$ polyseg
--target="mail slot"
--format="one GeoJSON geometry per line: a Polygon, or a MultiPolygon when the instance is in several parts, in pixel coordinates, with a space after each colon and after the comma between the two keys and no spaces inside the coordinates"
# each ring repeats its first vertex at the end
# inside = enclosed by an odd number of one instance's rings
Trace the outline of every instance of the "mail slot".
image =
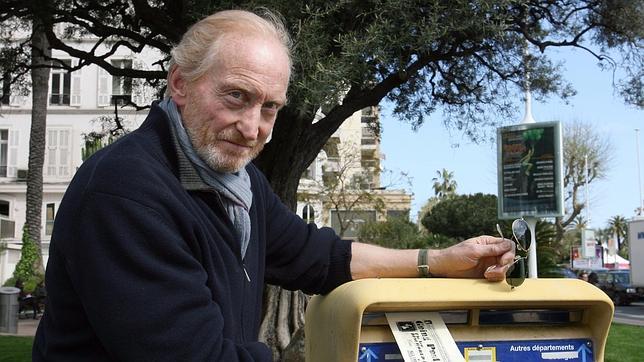
{"type": "MultiPolygon", "coordinates": [[[[512,289],[504,282],[494,283],[477,279],[431,279],[366,279],[351,282],[341,286],[325,296],[315,296],[310,302],[306,312],[306,361],[311,362],[344,361],[403,361],[403,353],[392,332],[391,316],[403,316],[427,313],[436,317],[446,328],[465,361],[530,361],[549,360],[582,361],[603,361],[605,345],[614,310],[611,300],[597,288],[586,282],[574,279],[528,279],[519,287],[512,289]]],[[[406,325],[413,329],[415,323],[423,324],[410,318],[406,325]]]]}

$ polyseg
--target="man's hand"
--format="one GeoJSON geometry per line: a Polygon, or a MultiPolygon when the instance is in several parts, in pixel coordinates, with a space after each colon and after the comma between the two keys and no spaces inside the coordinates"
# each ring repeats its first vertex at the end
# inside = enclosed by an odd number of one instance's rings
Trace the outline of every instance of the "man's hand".
{"type": "MultiPolygon", "coordinates": [[[[488,236],[478,236],[444,249],[428,251],[428,258],[429,272],[436,277],[467,278],[485,278],[491,281],[500,281],[504,279],[506,271],[513,261],[515,253],[514,244],[511,240],[488,236]]],[[[417,267],[418,254],[419,250],[400,250],[388,249],[372,245],[355,242],[352,245],[351,274],[353,279],[357,279],[378,277],[385,278],[420,277],[417,267]]]]}
{"type": "Polygon", "coordinates": [[[507,270],[514,260],[515,253],[514,244],[511,240],[488,236],[481,236],[469,239],[445,249],[435,250],[429,250],[428,255],[428,262],[431,274],[440,277],[465,278],[479,278],[484,277],[489,280],[494,281],[500,281],[504,279],[507,270]]]}

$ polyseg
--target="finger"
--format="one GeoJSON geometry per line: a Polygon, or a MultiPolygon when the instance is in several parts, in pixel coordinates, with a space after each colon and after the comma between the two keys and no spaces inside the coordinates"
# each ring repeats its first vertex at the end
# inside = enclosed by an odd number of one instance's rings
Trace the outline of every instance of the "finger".
{"type": "Polygon", "coordinates": [[[504,239],[504,238],[486,235],[482,235],[476,238],[477,242],[477,243],[482,245],[486,245],[501,244],[507,242],[505,241],[510,241],[512,244],[512,241],[508,239],[504,239]]]}
{"type": "Polygon", "coordinates": [[[515,246],[512,242],[511,249],[503,254],[499,259],[499,263],[502,265],[508,265],[513,263],[515,258],[515,246]]]}
{"type": "Polygon", "coordinates": [[[514,243],[510,240],[506,239],[487,236],[488,237],[481,237],[485,243],[483,244],[479,244],[477,249],[481,257],[496,256],[494,257],[503,256],[508,253],[512,253],[512,259],[514,256],[514,243]]]}
{"type": "Polygon", "coordinates": [[[508,266],[509,265],[492,265],[485,270],[484,275],[485,278],[490,281],[500,281],[504,280],[508,266]]]}

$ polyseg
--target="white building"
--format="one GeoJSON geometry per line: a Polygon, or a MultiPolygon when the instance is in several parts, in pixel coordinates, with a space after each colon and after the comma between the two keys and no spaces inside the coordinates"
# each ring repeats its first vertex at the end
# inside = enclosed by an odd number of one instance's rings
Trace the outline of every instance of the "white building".
{"type": "MultiPolygon", "coordinates": [[[[43,172],[42,241],[44,263],[48,258],[48,247],[54,219],[64,193],[73,175],[83,161],[84,135],[94,131],[102,131],[98,117],[115,118],[115,109],[127,128],[131,130],[139,126],[147,115],[147,110],[136,112],[130,107],[115,107],[112,102],[113,96],[130,97],[138,105],[148,104],[155,98],[155,91],[125,77],[114,77],[95,65],[89,65],[70,73],[59,69],[53,69],[50,76],[49,87],[45,160],[43,172]]],[[[31,116],[31,97],[12,94],[1,99],[0,114],[0,246],[4,245],[4,250],[0,247],[0,285],[11,276],[20,256],[22,230],[25,220],[26,202],[25,198],[31,116]]],[[[339,144],[354,144],[353,154],[359,155],[358,167],[369,167],[374,170],[379,169],[380,154],[377,140],[365,126],[364,117],[377,117],[377,114],[357,112],[336,133],[330,142],[336,151],[339,144]]],[[[321,192],[323,175],[333,171],[342,160],[337,153],[329,156],[323,150],[300,183],[300,192],[309,195],[321,192]]],[[[332,225],[331,211],[325,197],[306,197],[297,206],[299,215],[323,225],[332,225]]],[[[124,49],[110,57],[110,63],[126,68],[153,69],[144,56],[135,56],[124,49]]],[[[401,191],[374,190],[375,193],[394,195],[391,211],[409,212],[412,197],[401,191]]],[[[69,65],[76,65],[78,61],[62,53],[54,52],[53,56],[69,65]]],[[[378,215],[367,205],[362,207],[374,220],[386,217],[386,213],[378,215]]],[[[379,177],[373,177],[364,187],[376,190],[379,186],[379,177]]],[[[86,39],[74,45],[89,48],[95,44],[91,39],[86,39]]],[[[159,59],[151,54],[148,60],[159,59]]]]}

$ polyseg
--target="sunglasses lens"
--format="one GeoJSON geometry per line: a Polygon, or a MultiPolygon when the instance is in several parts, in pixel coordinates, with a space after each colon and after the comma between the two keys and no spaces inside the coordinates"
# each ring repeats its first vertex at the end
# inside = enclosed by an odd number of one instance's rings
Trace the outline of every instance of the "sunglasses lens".
{"type": "Polygon", "coordinates": [[[515,219],[512,224],[512,231],[516,241],[521,245],[519,246],[525,250],[529,249],[531,241],[531,234],[530,230],[526,221],[522,219],[515,219]]]}
{"type": "Polygon", "coordinates": [[[524,259],[520,259],[513,264],[508,270],[506,274],[506,281],[510,286],[514,287],[518,287],[524,282],[526,274],[525,262],[524,259]]]}

